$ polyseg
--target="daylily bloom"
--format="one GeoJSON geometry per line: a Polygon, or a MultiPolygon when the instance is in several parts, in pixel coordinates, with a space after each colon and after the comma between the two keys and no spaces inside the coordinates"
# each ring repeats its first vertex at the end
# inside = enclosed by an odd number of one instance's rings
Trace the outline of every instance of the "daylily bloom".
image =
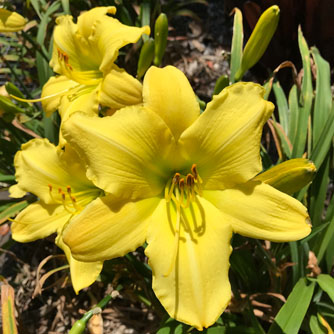
{"type": "Polygon", "coordinates": [[[56,21],[57,25],[54,30],[53,54],[50,65],[59,76],[53,77],[44,85],[42,93],[42,104],[47,116],[58,108],[63,122],[72,113],[79,110],[91,114],[97,114],[99,105],[106,106],[114,110],[130,105],[134,105],[142,102],[142,84],[124,70],[120,68],[114,63],[118,56],[119,49],[128,44],[137,42],[141,35],[150,33],[150,28],[146,26],[141,28],[124,25],[114,18],[107,16],[107,14],[115,14],[117,8],[110,6],[108,7],[97,7],[86,12],[79,16],[77,24],[73,23],[72,16],[66,15],[58,17],[56,21]]]}
{"type": "Polygon", "coordinates": [[[310,233],[309,219],[306,208],[297,200],[260,181],[251,180],[262,170],[260,154],[260,142],[263,126],[275,107],[263,99],[263,87],[253,83],[238,83],[225,89],[210,102],[202,115],[192,88],[183,73],[172,66],[163,69],[153,67],[147,72],[143,86],[144,105],[124,108],[111,117],[95,118],[76,113],[64,125],[64,136],[85,160],[87,166],[87,177],[111,195],[100,198],[88,205],[81,215],[73,218],[63,232],[64,241],[70,248],[74,257],[82,261],[100,261],[120,256],[134,250],[146,241],[148,245],[145,250],[153,275],[153,289],[156,295],[171,317],[191,325],[200,330],[213,324],[227,306],[231,297],[231,289],[228,277],[231,235],[235,232],[248,237],[272,240],[278,242],[296,240],[304,237],[310,233]]]}
{"type": "Polygon", "coordinates": [[[71,279],[73,287],[76,292],[92,284],[96,279],[102,269],[103,262],[99,261],[87,263],[75,260],[72,256],[69,247],[62,242],[62,230],[65,224],[73,217],[79,214],[85,206],[99,196],[103,192],[92,184],[85,176],[85,172],[77,155],[69,146],[65,146],[65,151],[60,151],[46,139],[34,139],[21,146],[22,150],[16,153],[14,164],[16,169],[16,179],[18,183],[10,188],[11,197],[20,198],[30,191],[40,199],[36,202],[31,204],[19,213],[12,224],[12,231],[13,239],[20,242],[29,242],[46,237],[57,232],[56,243],[65,253],[70,266],[71,279]]]}
{"type": "Polygon", "coordinates": [[[13,12],[3,8],[0,8],[0,32],[14,32],[22,30],[25,26],[27,22],[27,19],[26,19],[19,14],[15,12],[13,12]]]}

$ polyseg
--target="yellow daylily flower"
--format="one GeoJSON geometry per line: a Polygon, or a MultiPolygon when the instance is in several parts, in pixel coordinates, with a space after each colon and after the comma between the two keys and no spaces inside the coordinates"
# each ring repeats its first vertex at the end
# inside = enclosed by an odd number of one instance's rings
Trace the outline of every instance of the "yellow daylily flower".
{"type": "Polygon", "coordinates": [[[62,242],[62,230],[65,224],[73,217],[79,214],[85,206],[99,196],[103,192],[93,185],[85,176],[85,172],[77,155],[69,146],[65,146],[65,151],[60,151],[46,139],[34,139],[21,146],[23,150],[16,152],[14,163],[16,170],[16,179],[18,183],[10,188],[11,197],[23,197],[28,191],[34,194],[40,199],[20,212],[12,224],[12,231],[13,239],[20,242],[29,242],[57,233],[56,243],[65,253],[70,266],[71,279],[73,287],[76,292],[92,284],[102,270],[103,262],[99,261],[86,263],[76,260],[72,257],[69,247],[62,242]]]}
{"type": "Polygon", "coordinates": [[[53,54],[50,65],[59,76],[53,77],[44,85],[42,93],[42,105],[48,116],[58,108],[63,122],[72,113],[79,110],[91,114],[97,114],[99,105],[106,106],[115,110],[130,105],[134,105],[142,102],[142,84],[124,70],[120,68],[114,63],[118,56],[119,49],[128,44],[137,42],[141,35],[150,33],[150,28],[146,26],[141,28],[124,25],[106,14],[115,14],[117,8],[110,6],[108,7],[97,7],[86,12],[79,16],[77,23],[73,23],[73,16],[66,15],[58,17],[56,21],[57,25],[54,30],[53,54]]]}
{"type": "Polygon", "coordinates": [[[16,32],[22,30],[25,26],[27,22],[27,19],[26,19],[19,14],[15,12],[13,12],[3,8],[0,8],[0,32],[16,32]]]}
{"type": "Polygon", "coordinates": [[[231,289],[228,277],[231,235],[235,232],[245,236],[281,242],[300,239],[309,234],[311,230],[307,210],[299,201],[260,181],[251,180],[262,170],[260,154],[260,142],[263,126],[275,107],[263,99],[264,89],[255,83],[238,83],[225,89],[208,104],[202,115],[195,95],[183,72],[170,66],[162,69],[153,67],[147,72],[143,86],[144,105],[123,108],[111,117],[95,118],[76,113],[64,125],[64,136],[85,160],[87,166],[87,177],[111,195],[98,199],[85,208],[81,215],[73,218],[63,232],[63,240],[70,248],[75,259],[86,261],[99,261],[121,256],[147,242],[146,254],[153,273],[153,289],[156,295],[171,317],[191,325],[200,330],[213,324],[227,306],[231,297],[231,289]]]}

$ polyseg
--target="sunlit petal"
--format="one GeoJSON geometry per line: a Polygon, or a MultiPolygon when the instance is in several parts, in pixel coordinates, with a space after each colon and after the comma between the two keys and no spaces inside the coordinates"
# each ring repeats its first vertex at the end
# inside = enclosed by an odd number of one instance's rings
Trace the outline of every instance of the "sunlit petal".
{"type": "Polygon", "coordinates": [[[73,150],[63,153],[58,151],[57,148],[46,139],[34,139],[22,145],[21,150],[16,153],[14,161],[16,172],[15,176],[18,183],[14,189],[14,197],[18,187],[24,192],[31,192],[40,198],[45,204],[57,204],[61,203],[61,197],[58,193],[59,188],[64,189],[68,184],[77,190],[94,188],[91,182],[85,177],[85,173],[75,152],[73,150]],[[52,187],[54,196],[50,192],[50,186],[52,187]],[[71,165],[66,162],[71,160],[71,165]],[[58,196],[59,200],[54,197],[58,196]]]}
{"type": "Polygon", "coordinates": [[[110,72],[105,76],[102,83],[99,98],[100,105],[107,106],[112,109],[119,109],[123,107],[137,104],[142,103],[142,84],[136,79],[129,74],[123,69],[121,69],[114,65],[110,72]]]}
{"type": "Polygon", "coordinates": [[[307,209],[297,200],[287,195],[264,183],[251,181],[232,189],[228,189],[221,191],[204,191],[204,196],[218,208],[219,208],[224,216],[226,221],[230,223],[234,232],[249,237],[269,240],[278,242],[298,240],[308,235],[311,230],[307,209]]]}
{"type": "MultiPolygon", "coordinates": [[[[147,238],[148,246],[145,251],[149,259],[149,264],[152,268],[153,276],[153,289],[158,298],[171,317],[183,322],[190,324],[200,330],[214,323],[229,303],[231,296],[231,290],[228,277],[229,263],[229,258],[231,251],[230,241],[232,234],[231,227],[224,221],[220,211],[207,201],[201,198],[200,202],[204,211],[203,218],[204,231],[200,234],[196,234],[193,223],[194,223],[190,209],[185,210],[188,220],[191,233],[181,230],[180,238],[176,246],[173,224],[177,218],[172,206],[169,216],[166,209],[166,201],[162,200],[152,216],[147,238]]],[[[199,224],[202,219],[198,209],[193,208],[199,224]]]]}
{"type": "Polygon", "coordinates": [[[88,39],[92,34],[95,28],[96,23],[97,23],[104,18],[108,18],[107,14],[115,14],[116,12],[116,7],[112,6],[104,6],[102,7],[97,7],[93,8],[88,11],[85,12],[78,17],[78,20],[77,25],[81,35],[88,39]]]}
{"type": "Polygon", "coordinates": [[[200,113],[200,109],[194,93],[187,79],[183,73],[175,67],[169,66],[162,69],[155,67],[151,67],[147,72],[144,79],[143,95],[144,101],[144,105],[158,114],[166,123],[171,130],[176,139],[178,139],[181,133],[193,123],[198,117],[200,113]]]}
{"type": "Polygon", "coordinates": [[[63,225],[71,218],[71,214],[64,210],[63,205],[47,205],[42,202],[39,202],[31,204],[17,215],[11,227],[13,239],[20,242],[29,242],[49,236],[53,233],[61,231],[63,225]]]}
{"type": "Polygon", "coordinates": [[[260,154],[260,143],[263,125],[271,114],[274,108],[273,104],[264,100],[263,95],[264,91],[262,87],[253,83],[238,83],[225,89],[210,102],[205,110],[193,125],[182,134],[179,145],[183,147],[185,156],[197,164],[199,172],[204,181],[206,189],[221,189],[245,182],[259,173],[262,169],[260,154]]]}
{"type": "Polygon", "coordinates": [[[79,84],[76,82],[69,79],[65,76],[61,75],[56,77],[51,77],[43,87],[41,97],[43,98],[42,103],[43,109],[47,116],[51,116],[51,113],[59,109],[62,97],[66,95],[70,92],[72,88],[77,87],[79,84]]]}
{"type": "Polygon", "coordinates": [[[98,187],[119,197],[129,199],[147,198],[161,193],[170,172],[166,167],[167,157],[173,149],[173,137],[163,121],[154,113],[139,107],[128,107],[120,110],[112,116],[101,118],[89,117],[79,114],[75,114],[64,124],[63,133],[65,137],[78,151],[85,160],[87,165],[87,175],[98,187]]]}
{"type": "Polygon", "coordinates": [[[27,20],[19,14],[15,12],[10,11],[4,8],[0,8],[0,32],[14,32],[19,31],[23,29],[27,22],[27,20]]]}
{"type": "Polygon", "coordinates": [[[63,240],[70,248],[74,257],[78,260],[85,261],[97,261],[122,256],[131,251],[133,251],[144,243],[147,232],[148,219],[154,209],[158,204],[159,200],[156,198],[147,199],[136,202],[125,203],[117,200],[110,195],[105,197],[96,199],[79,215],[72,219],[70,223],[63,232],[63,240]]]}
{"type": "Polygon", "coordinates": [[[109,72],[114,62],[118,56],[118,50],[124,46],[130,43],[136,43],[143,34],[150,35],[150,28],[147,26],[142,27],[138,27],[128,26],[123,24],[119,21],[111,17],[107,17],[98,23],[97,23],[94,31],[89,40],[92,44],[96,45],[96,46],[99,51],[103,56],[99,69],[105,74],[109,72]]]}
{"type": "Polygon", "coordinates": [[[70,266],[70,272],[72,284],[75,291],[77,293],[82,289],[87,287],[94,283],[99,275],[101,271],[104,263],[100,261],[96,262],[84,262],[78,261],[73,258],[71,254],[70,248],[64,243],[62,239],[61,234],[59,234],[56,239],[56,243],[64,252],[66,256],[68,262],[70,266]]]}

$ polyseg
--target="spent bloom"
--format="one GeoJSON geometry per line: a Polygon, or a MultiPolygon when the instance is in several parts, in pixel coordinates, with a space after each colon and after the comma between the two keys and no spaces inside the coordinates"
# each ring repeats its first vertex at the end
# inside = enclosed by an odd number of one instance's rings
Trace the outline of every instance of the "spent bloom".
{"type": "Polygon", "coordinates": [[[72,256],[69,247],[62,242],[62,230],[65,224],[73,217],[79,214],[85,206],[99,196],[103,192],[93,185],[86,177],[79,158],[75,152],[67,145],[64,151],[58,149],[46,139],[34,139],[21,146],[21,151],[16,152],[14,163],[16,170],[16,177],[17,183],[10,188],[11,197],[19,198],[30,192],[38,197],[38,201],[31,204],[17,215],[12,225],[12,231],[13,239],[20,242],[29,242],[46,237],[57,232],[56,243],[65,253],[70,266],[71,279],[73,287],[76,292],[88,286],[94,282],[102,269],[103,262],[97,261],[88,263],[75,260],[72,256]]]}
{"type": "Polygon", "coordinates": [[[53,54],[50,64],[54,71],[60,75],[50,78],[43,88],[42,95],[42,102],[45,113],[50,114],[58,108],[63,122],[72,113],[79,110],[91,114],[97,114],[99,105],[108,106],[111,110],[116,110],[125,106],[137,104],[142,102],[142,86],[140,82],[114,63],[118,56],[119,49],[128,44],[137,42],[141,35],[150,33],[149,27],[131,27],[123,24],[106,14],[115,14],[117,8],[110,6],[108,7],[96,7],[80,15],[76,23],[73,22],[72,16],[66,15],[58,17],[56,21],[57,25],[54,30],[53,54]]]}
{"type": "Polygon", "coordinates": [[[96,185],[109,194],[90,203],[81,214],[73,218],[63,231],[64,242],[69,246],[74,257],[81,261],[100,261],[124,255],[147,242],[146,252],[153,275],[153,289],[156,295],[171,317],[191,325],[200,330],[213,324],[229,303],[231,296],[231,289],[228,277],[232,233],[280,242],[301,239],[310,233],[309,219],[306,208],[297,200],[261,181],[252,179],[262,170],[260,154],[260,143],[263,126],[275,107],[263,99],[263,87],[253,83],[238,83],[225,89],[208,104],[206,110],[201,114],[195,94],[184,74],[174,67],[169,66],[163,69],[153,67],[147,72],[143,86],[143,105],[123,108],[111,117],[99,118],[76,113],[64,125],[64,136],[85,161],[87,166],[87,177],[96,185]]]}
{"type": "Polygon", "coordinates": [[[3,8],[0,8],[0,32],[16,32],[22,30],[25,26],[27,22],[27,20],[19,14],[15,12],[13,12],[3,8]]]}

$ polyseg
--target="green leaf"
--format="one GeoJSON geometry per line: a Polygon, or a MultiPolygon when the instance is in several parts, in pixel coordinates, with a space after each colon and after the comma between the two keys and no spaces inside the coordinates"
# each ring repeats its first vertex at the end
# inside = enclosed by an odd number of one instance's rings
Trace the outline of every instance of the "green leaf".
{"type": "Polygon", "coordinates": [[[304,278],[301,278],[294,287],[286,302],[280,310],[274,320],[274,322],[270,328],[268,334],[298,334],[300,328],[308,308],[311,301],[315,285],[314,281],[311,284],[307,285],[308,281],[304,278]]]}
{"type": "Polygon", "coordinates": [[[329,114],[322,132],[318,140],[316,145],[311,154],[310,158],[315,164],[318,169],[319,169],[326,157],[330,149],[332,141],[334,134],[334,106],[333,106],[331,111],[329,114]]]}
{"type": "Polygon", "coordinates": [[[28,202],[24,200],[25,201],[23,201],[16,203],[13,204],[0,213],[0,224],[1,224],[8,220],[8,218],[9,218],[16,215],[19,212],[27,206],[28,206],[28,202]]]}
{"type": "Polygon", "coordinates": [[[324,274],[320,274],[317,278],[317,282],[320,286],[322,290],[326,292],[334,304],[334,277],[333,279],[330,275],[324,274]]]}
{"type": "Polygon", "coordinates": [[[297,127],[297,131],[295,139],[293,143],[293,148],[292,157],[298,158],[302,156],[305,150],[307,133],[308,131],[308,122],[312,106],[313,93],[312,80],[311,70],[310,55],[309,49],[306,41],[303,35],[300,26],[298,32],[298,37],[299,47],[302,59],[303,65],[304,74],[302,83],[301,100],[301,107],[299,110],[299,114],[297,127]]]}
{"type": "Polygon", "coordinates": [[[320,324],[318,320],[317,316],[313,315],[310,318],[309,327],[310,325],[311,333],[314,334],[328,334],[327,330],[323,329],[320,324]]]}
{"type": "Polygon", "coordinates": [[[238,8],[234,8],[234,15],[233,34],[231,46],[231,52],[230,75],[230,82],[233,83],[235,82],[235,75],[239,69],[241,65],[242,54],[243,42],[244,35],[243,32],[243,24],[242,13],[238,8]]]}
{"type": "Polygon", "coordinates": [[[324,128],[327,119],[332,107],[332,96],[331,91],[330,72],[330,68],[329,63],[322,58],[317,48],[312,46],[311,51],[316,67],[316,90],[314,106],[313,121],[313,146],[316,144],[324,128]]]}
{"type": "Polygon", "coordinates": [[[289,131],[288,127],[289,121],[289,109],[287,100],[284,92],[279,82],[275,81],[273,84],[273,89],[275,96],[277,104],[279,117],[279,121],[286,134],[289,135],[289,131]]]}
{"type": "Polygon", "coordinates": [[[289,93],[289,99],[288,97],[290,114],[289,123],[289,128],[288,132],[291,143],[294,143],[297,131],[297,128],[299,111],[298,92],[297,87],[294,83],[289,93]]]}
{"type": "Polygon", "coordinates": [[[229,80],[228,76],[224,75],[223,75],[219,77],[216,82],[213,93],[212,95],[216,95],[220,93],[223,89],[229,85],[229,80]]]}

